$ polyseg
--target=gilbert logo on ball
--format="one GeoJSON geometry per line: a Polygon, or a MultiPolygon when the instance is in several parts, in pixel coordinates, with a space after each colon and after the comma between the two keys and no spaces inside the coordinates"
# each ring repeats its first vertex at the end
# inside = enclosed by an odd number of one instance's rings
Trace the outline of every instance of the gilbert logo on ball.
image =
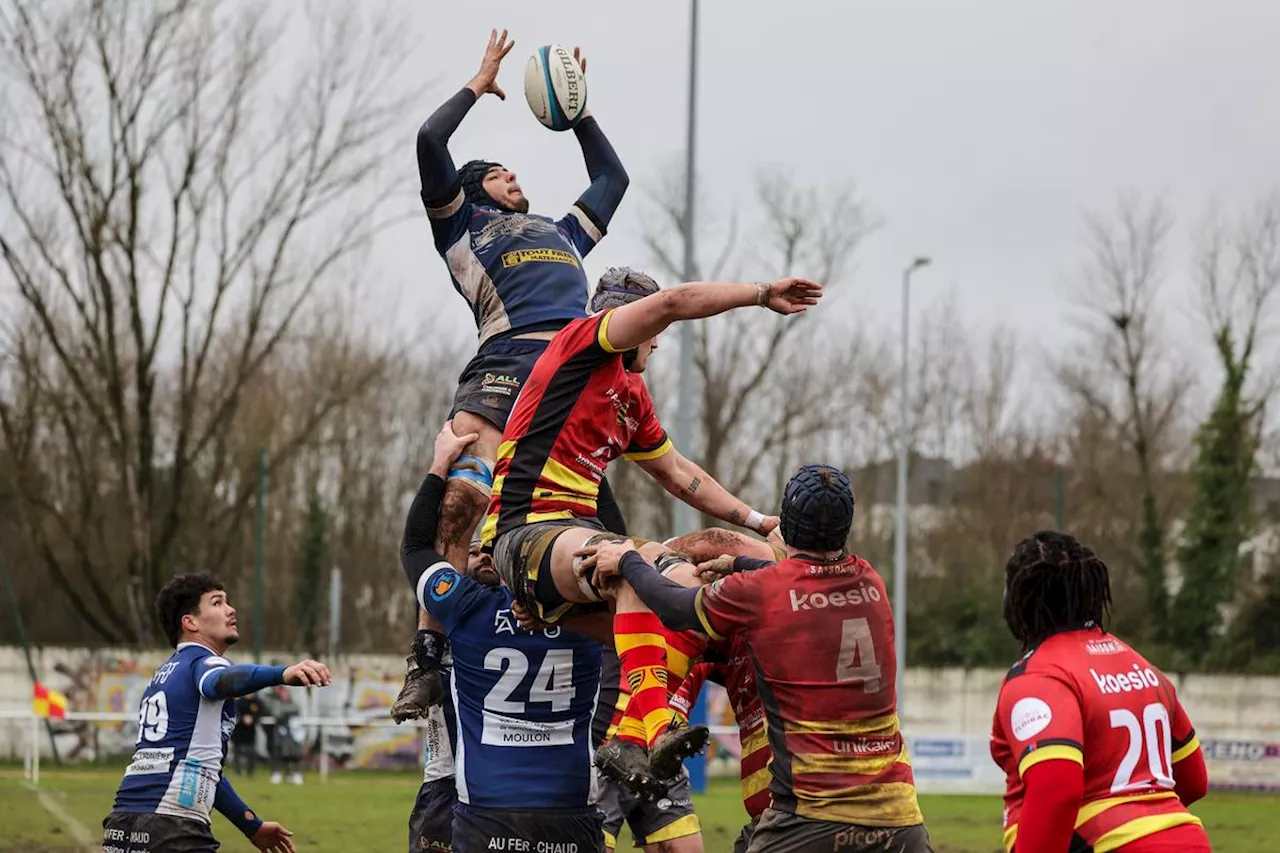
{"type": "Polygon", "coordinates": [[[527,103],[538,121],[552,130],[563,131],[572,128],[580,119],[586,107],[587,93],[585,77],[572,52],[558,45],[543,45],[530,58],[525,69],[525,92],[527,103]]]}

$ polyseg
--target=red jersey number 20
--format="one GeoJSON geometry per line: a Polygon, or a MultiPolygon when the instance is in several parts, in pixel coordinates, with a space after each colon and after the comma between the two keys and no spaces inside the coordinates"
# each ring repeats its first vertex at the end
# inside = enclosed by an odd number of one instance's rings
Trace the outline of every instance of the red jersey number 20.
{"type": "Polygon", "coordinates": [[[1117,769],[1111,788],[1111,794],[1121,794],[1128,791],[1148,787],[1151,783],[1145,779],[1134,781],[1133,777],[1141,761],[1145,758],[1151,778],[1157,786],[1169,789],[1175,787],[1172,775],[1172,740],[1170,714],[1162,702],[1153,702],[1143,708],[1141,721],[1134,712],[1124,708],[1112,709],[1110,713],[1111,728],[1126,730],[1129,738],[1127,749],[1117,769]]]}

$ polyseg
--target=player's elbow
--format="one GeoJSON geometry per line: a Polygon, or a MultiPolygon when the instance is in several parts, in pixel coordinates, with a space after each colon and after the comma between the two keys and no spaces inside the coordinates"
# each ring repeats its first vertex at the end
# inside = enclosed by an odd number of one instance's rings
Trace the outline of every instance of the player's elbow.
{"type": "Polygon", "coordinates": [[[432,149],[445,144],[446,140],[443,137],[441,133],[434,128],[430,119],[423,122],[418,131],[417,138],[417,148],[420,155],[426,150],[432,149]]]}
{"type": "Polygon", "coordinates": [[[630,178],[627,172],[619,161],[615,166],[608,178],[610,195],[619,202],[628,189],[630,184],[630,178]]]}

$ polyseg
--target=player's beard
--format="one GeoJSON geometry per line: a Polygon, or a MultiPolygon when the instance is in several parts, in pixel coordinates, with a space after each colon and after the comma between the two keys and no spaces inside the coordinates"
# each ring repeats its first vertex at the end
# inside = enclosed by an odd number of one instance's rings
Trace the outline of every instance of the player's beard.
{"type": "Polygon", "coordinates": [[[512,212],[523,214],[527,214],[530,208],[529,199],[522,197],[512,204],[506,205],[506,209],[512,212]]]}
{"type": "Polygon", "coordinates": [[[233,629],[223,640],[226,645],[229,646],[235,645],[239,641],[239,636],[237,631],[233,629]]]}

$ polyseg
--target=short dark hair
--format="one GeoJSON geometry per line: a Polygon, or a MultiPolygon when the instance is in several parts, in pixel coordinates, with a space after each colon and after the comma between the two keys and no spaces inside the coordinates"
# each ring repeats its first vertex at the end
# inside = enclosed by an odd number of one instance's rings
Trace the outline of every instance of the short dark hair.
{"type": "Polygon", "coordinates": [[[183,616],[198,614],[201,599],[206,592],[226,590],[217,577],[209,573],[194,573],[175,576],[162,588],[155,601],[156,615],[170,645],[176,647],[182,632],[181,621],[183,616]]]}
{"type": "Polygon", "coordinates": [[[1014,636],[1028,649],[1056,632],[1092,624],[1103,627],[1111,606],[1108,568],[1098,555],[1071,535],[1054,531],[1040,531],[1018,543],[1006,564],[1005,620],[1014,636]]]}

